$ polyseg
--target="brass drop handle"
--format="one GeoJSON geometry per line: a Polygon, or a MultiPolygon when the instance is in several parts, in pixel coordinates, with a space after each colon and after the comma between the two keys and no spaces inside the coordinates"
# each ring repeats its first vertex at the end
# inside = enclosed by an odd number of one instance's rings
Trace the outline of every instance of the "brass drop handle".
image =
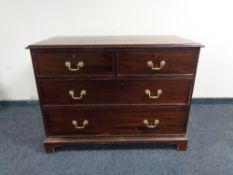
{"type": "Polygon", "coordinates": [[[77,64],[77,68],[71,68],[71,62],[70,61],[66,61],[65,64],[66,67],[71,71],[76,71],[81,70],[79,69],[84,67],[84,62],[83,61],[79,61],[77,64]]]}
{"type": "Polygon", "coordinates": [[[150,90],[149,89],[145,89],[145,91],[144,91],[146,96],[147,96],[152,99],[157,99],[161,96],[163,91],[161,90],[163,89],[158,89],[157,91],[157,95],[150,95],[152,94],[150,90]]]}
{"type": "Polygon", "coordinates": [[[146,119],[144,119],[143,122],[144,125],[148,128],[152,129],[157,127],[158,126],[160,121],[158,120],[160,119],[155,119],[153,124],[151,121],[151,123],[146,119]]]}
{"type": "Polygon", "coordinates": [[[77,121],[75,119],[74,121],[73,119],[72,124],[76,129],[84,129],[89,123],[89,121],[88,120],[84,120],[81,126],[79,126],[77,121]]]}
{"type": "Polygon", "coordinates": [[[147,62],[147,66],[153,70],[158,71],[156,70],[160,70],[166,65],[166,61],[165,60],[161,60],[160,62],[160,66],[159,67],[155,67],[153,62],[150,60],[148,61],[147,62]]]}
{"type": "Polygon", "coordinates": [[[75,96],[74,94],[74,90],[69,90],[69,95],[73,98],[71,99],[78,100],[79,100],[83,98],[83,95],[84,97],[87,93],[87,91],[85,90],[81,90],[80,95],[79,96],[75,96]]]}

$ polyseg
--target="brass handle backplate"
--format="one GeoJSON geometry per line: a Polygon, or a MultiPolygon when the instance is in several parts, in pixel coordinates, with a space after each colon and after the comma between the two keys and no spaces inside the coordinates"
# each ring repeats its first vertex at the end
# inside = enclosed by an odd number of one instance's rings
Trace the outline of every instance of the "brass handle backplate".
{"type": "Polygon", "coordinates": [[[157,99],[161,96],[163,91],[161,90],[163,89],[158,89],[157,91],[157,95],[150,95],[152,94],[150,90],[149,89],[145,89],[145,91],[144,91],[146,96],[147,96],[152,99],[157,99]]]}
{"type": "Polygon", "coordinates": [[[74,121],[73,119],[72,124],[76,129],[84,129],[89,123],[89,121],[88,120],[84,120],[81,126],[79,126],[77,121],[75,119],[74,121]]]}
{"type": "Polygon", "coordinates": [[[150,60],[148,61],[147,62],[147,66],[153,70],[158,71],[156,70],[160,70],[166,65],[166,61],[165,60],[161,60],[160,62],[160,66],[158,67],[154,66],[154,63],[150,60]]]}
{"type": "Polygon", "coordinates": [[[77,67],[75,68],[71,68],[71,62],[70,61],[66,61],[65,64],[66,67],[71,71],[76,71],[81,70],[79,69],[84,67],[84,62],[83,61],[79,61],[77,64],[77,67]]]}
{"type": "Polygon", "coordinates": [[[69,90],[69,95],[73,98],[71,99],[78,100],[79,100],[83,98],[83,95],[84,97],[87,93],[87,91],[85,90],[81,90],[80,95],[79,96],[75,96],[74,94],[74,90],[69,90]]]}
{"type": "Polygon", "coordinates": [[[145,120],[144,118],[143,123],[146,127],[151,129],[156,128],[159,124],[159,119],[155,119],[153,123],[152,122],[150,123],[146,118],[145,120]]]}

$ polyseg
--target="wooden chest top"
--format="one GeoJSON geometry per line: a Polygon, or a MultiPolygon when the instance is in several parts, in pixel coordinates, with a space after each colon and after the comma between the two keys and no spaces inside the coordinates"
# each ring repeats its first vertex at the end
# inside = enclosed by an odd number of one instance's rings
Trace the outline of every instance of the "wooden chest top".
{"type": "Polygon", "coordinates": [[[194,41],[180,37],[171,35],[158,36],[152,35],[154,36],[74,36],[58,37],[54,37],[35,43],[28,46],[28,48],[32,49],[37,48],[141,48],[172,47],[203,47],[203,45],[194,41]]]}

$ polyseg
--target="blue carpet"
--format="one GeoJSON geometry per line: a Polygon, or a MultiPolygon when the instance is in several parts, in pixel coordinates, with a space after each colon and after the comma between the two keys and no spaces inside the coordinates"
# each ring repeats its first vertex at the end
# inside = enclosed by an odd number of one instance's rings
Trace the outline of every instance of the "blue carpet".
{"type": "Polygon", "coordinates": [[[189,147],[186,152],[177,152],[174,146],[149,145],[147,146],[134,145],[128,146],[95,146],[91,148],[83,146],[79,148],[75,147],[66,149],[62,148],[53,154],[45,154],[42,144],[44,138],[44,134],[40,111],[37,105],[22,106],[0,107],[0,175],[10,175],[14,174],[21,175],[77,175],[95,175],[93,174],[107,175],[112,174],[117,175],[121,174],[128,175],[149,175],[153,174],[162,175],[189,175],[193,174],[208,175],[233,175],[233,105],[192,105],[188,128],[189,147]]]}

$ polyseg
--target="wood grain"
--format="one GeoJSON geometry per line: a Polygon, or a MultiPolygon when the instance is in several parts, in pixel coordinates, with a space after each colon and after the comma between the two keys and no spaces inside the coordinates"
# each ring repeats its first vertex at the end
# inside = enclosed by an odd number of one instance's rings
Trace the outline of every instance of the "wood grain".
{"type": "Polygon", "coordinates": [[[100,144],[98,145],[107,144],[158,144],[169,144],[176,145],[178,151],[185,151],[187,148],[187,144],[188,140],[186,136],[184,135],[177,135],[173,134],[171,135],[150,135],[136,136],[138,137],[132,136],[110,136],[112,137],[106,136],[100,136],[80,137],[50,137],[45,139],[44,142],[44,146],[47,153],[53,153],[55,149],[61,147],[61,146],[76,145],[87,145],[100,144]]]}
{"type": "Polygon", "coordinates": [[[122,76],[129,75],[142,76],[146,76],[150,75],[154,76],[159,75],[169,75],[180,74],[193,75],[195,70],[196,65],[196,59],[195,55],[196,49],[184,49],[180,48],[182,49],[170,49],[164,50],[162,49],[158,50],[140,51],[142,50],[130,51],[122,51],[118,52],[117,56],[118,66],[118,74],[122,76]],[[151,60],[154,64],[154,67],[160,67],[160,63],[163,59],[166,63],[166,65],[160,70],[156,71],[147,66],[147,62],[151,60]]]}
{"type": "Polygon", "coordinates": [[[194,41],[180,37],[171,35],[166,35],[162,36],[156,35],[158,36],[155,35],[151,36],[78,36],[54,37],[35,43],[28,46],[27,48],[33,49],[54,48],[60,49],[69,48],[105,48],[103,49],[110,48],[145,48],[160,48],[167,47],[165,48],[172,47],[203,47],[203,45],[194,41]]]}
{"type": "Polygon", "coordinates": [[[161,107],[149,106],[129,106],[89,107],[88,106],[84,107],[47,107],[43,109],[46,115],[47,125],[49,131],[49,135],[115,135],[124,135],[157,134],[170,134],[174,133],[179,134],[184,134],[186,125],[187,115],[187,106],[165,108],[161,107]],[[72,124],[72,120],[76,120],[81,127],[83,122],[83,121],[88,119],[89,123],[84,129],[76,129],[72,124]],[[147,127],[143,122],[144,119],[148,120],[150,124],[154,124],[154,120],[159,120],[159,123],[157,127],[152,129],[147,127]]]}
{"type": "Polygon", "coordinates": [[[149,80],[91,80],[88,81],[84,80],[39,80],[39,86],[40,86],[43,104],[48,105],[72,105],[77,104],[81,105],[86,104],[152,104],[165,105],[186,104],[188,100],[192,79],[161,79],[157,79],[149,80]],[[85,89],[87,93],[81,100],[75,100],[68,94],[69,90],[73,90],[75,92],[75,96],[80,96],[80,92],[85,89]],[[158,99],[152,99],[145,95],[145,89],[149,89],[154,97],[157,95],[157,90],[160,89],[163,91],[161,95],[158,99]]]}
{"type": "Polygon", "coordinates": [[[45,51],[43,52],[39,52],[34,54],[36,67],[37,67],[36,72],[37,70],[37,76],[58,77],[67,77],[90,76],[113,76],[113,52],[111,51],[105,51],[101,50],[97,51],[72,51],[66,50],[68,51],[61,52],[51,51],[47,52],[45,51]],[[70,67],[74,69],[78,67],[77,66],[78,62],[82,61],[84,63],[84,67],[80,68],[80,70],[76,71],[71,71],[65,66],[65,62],[67,62],[68,60],[71,64],[72,65],[70,67]]]}

